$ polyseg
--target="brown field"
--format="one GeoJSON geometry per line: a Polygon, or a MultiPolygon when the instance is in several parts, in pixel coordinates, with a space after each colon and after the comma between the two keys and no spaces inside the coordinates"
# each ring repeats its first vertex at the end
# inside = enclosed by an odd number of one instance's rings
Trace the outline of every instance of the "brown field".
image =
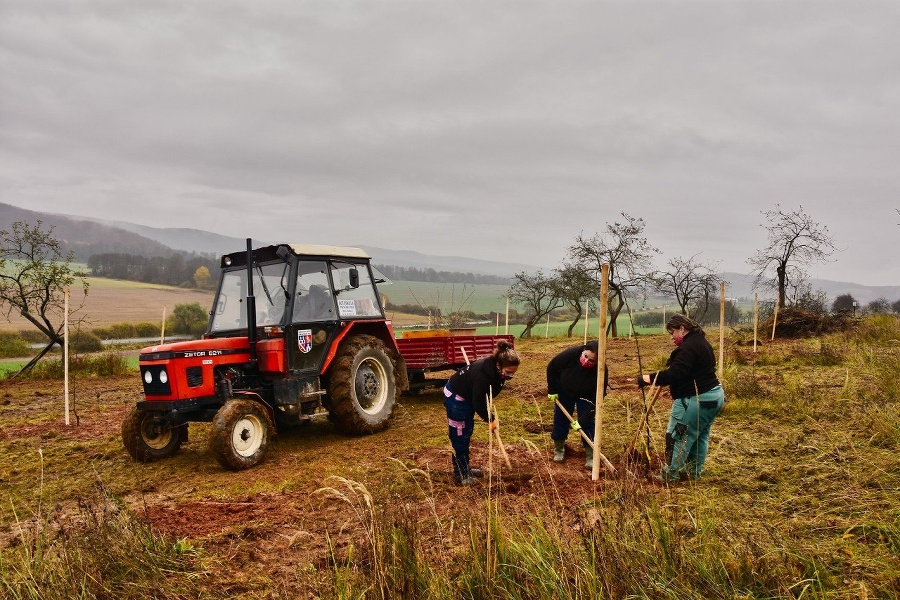
{"type": "MultiPolygon", "coordinates": [[[[214,291],[207,291],[101,278],[87,278],[90,285],[86,298],[80,288],[73,289],[70,298],[71,319],[83,318],[85,329],[99,328],[121,323],[161,323],[164,313],[169,316],[177,304],[199,303],[205,310],[212,305],[214,291]]],[[[32,325],[18,314],[11,314],[9,319],[0,319],[0,331],[13,331],[34,329],[32,325]]],[[[402,314],[387,315],[400,325],[422,322],[423,317],[402,314]]]]}

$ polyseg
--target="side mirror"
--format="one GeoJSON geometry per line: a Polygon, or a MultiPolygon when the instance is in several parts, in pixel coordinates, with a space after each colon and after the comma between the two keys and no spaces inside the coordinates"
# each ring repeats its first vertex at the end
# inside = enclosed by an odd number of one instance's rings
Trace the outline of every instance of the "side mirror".
{"type": "Polygon", "coordinates": [[[355,289],[359,287],[359,274],[357,268],[351,268],[349,271],[349,281],[350,287],[355,289]]]}

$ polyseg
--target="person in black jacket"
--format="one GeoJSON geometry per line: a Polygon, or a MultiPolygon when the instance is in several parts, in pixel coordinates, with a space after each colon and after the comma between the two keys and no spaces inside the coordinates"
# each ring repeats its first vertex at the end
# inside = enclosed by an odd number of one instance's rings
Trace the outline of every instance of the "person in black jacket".
{"type": "MultiPolygon", "coordinates": [[[[598,373],[598,341],[592,340],[585,344],[569,348],[556,355],[547,365],[548,399],[554,403],[554,419],[551,437],[554,442],[554,462],[564,461],[565,444],[571,424],[566,416],[556,403],[557,399],[571,416],[577,411],[577,422],[592,441],[594,439],[595,407],[598,373]]],[[[582,439],[586,454],[585,467],[592,468],[593,452],[591,447],[582,439]]],[[[604,380],[604,396],[606,383],[604,380]]]]}
{"type": "Polygon", "coordinates": [[[644,387],[654,381],[659,386],[669,386],[673,402],[666,434],[666,456],[667,462],[658,478],[663,481],[681,480],[683,474],[695,480],[701,476],[707,454],[711,425],[723,407],[725,399],[723,388],[717,378],[715,354],[700,325],[683,314],[674,314],[665,325],[676,347],[669,357],[666,369],[653,373],[644,374],[638,378],[638,387],[644,387]]]}
{"type": "Polygon", "coordinates": [[[501,392],[505,383],[514,377],[520,363],[520,357],[507,341],[501,340],[497,344],[492,355],[472,363],[451,376],[444,389],[445,405],[448,421],[448,434],[454,453],[452,461],[454,479],[458,485],[471,485],[474,477],[482,476],[481,470],[470,468],[470,442],[474,426],[474,415],[478,414],[484,421],[490,423],[491,433],[496,426],[492,415],[488,415],[487,397],[495,398],[501,392]]]}

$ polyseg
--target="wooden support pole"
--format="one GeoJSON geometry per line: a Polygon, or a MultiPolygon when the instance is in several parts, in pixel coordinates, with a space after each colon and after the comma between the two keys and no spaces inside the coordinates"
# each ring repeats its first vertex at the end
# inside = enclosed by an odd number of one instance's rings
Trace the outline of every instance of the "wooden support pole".
{"type": "Polygon", "coordinates": [[[166,312],[166,307],[164,304],[162,314],[161,330],[160,337],[160,345],[164,344],[165,334],[166,312]]]}
{"type": "MultiPolygon", "coordinates": [[[[595,423],[594,432],[595,446],[592,467],[592,480],[597,481],[599,477],[599,460],[602,455],[600,451],[600,441],[602,432],[603,414],[603,396],[606,367],[606,350],[607,344],[606,325],[608,310],[609,265],[604,263],[601,267],[601,284],[599,313],[600,317],[599,339],[597,363],[597,384],[595,392],[595,423]]],[[[608,463],[608,468],[613,466],[608,463]]],[[[613,467],[612,472],[616,472],[613,467]]]]}

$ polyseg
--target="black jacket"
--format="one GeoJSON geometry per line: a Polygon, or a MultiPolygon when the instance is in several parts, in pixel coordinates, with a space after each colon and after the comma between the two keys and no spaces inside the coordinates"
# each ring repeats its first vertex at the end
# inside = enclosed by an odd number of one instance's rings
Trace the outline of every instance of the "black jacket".
{"type": "Polygon", "coordinates": [[[493,355],[471,363],[450,377],[447,385],[452,392],[466,399],[473,407],[476,413],[485,421],[490,421],[487,409],[487,398],[489,393],[493,399],[501,392],[504,383],[501,379],[497,362],[493,355]]]}
{"type": "MultiPolygon", "coordinates": [[[[598,369],[596,365],[589,369],[581,367],[580,358],[585,346],[576,346],[562,351],[553,358],[547,365],[547,374],[548,394],[557,394],[561,392],[567,395],[592,400],[596,397],[598,374],[598,369]]],[[[606,381],[604,381],[604,397],[606,390],[606,381]]]]}
{"type": "MultiPolygon", "coordinates": [[[[681,345],[672,352],[667,362],[667,369],[658,372],[656,376],[656,384],[660,386],[670,386],[672,399],[693,397],[703,393],[719,385],[716,373],[716,361],[713,349],[702,331],[695,330],[687,333],[681,345]]],[[[650,378],[652,382],[655,375],[651,373],[650,378]]]]}

